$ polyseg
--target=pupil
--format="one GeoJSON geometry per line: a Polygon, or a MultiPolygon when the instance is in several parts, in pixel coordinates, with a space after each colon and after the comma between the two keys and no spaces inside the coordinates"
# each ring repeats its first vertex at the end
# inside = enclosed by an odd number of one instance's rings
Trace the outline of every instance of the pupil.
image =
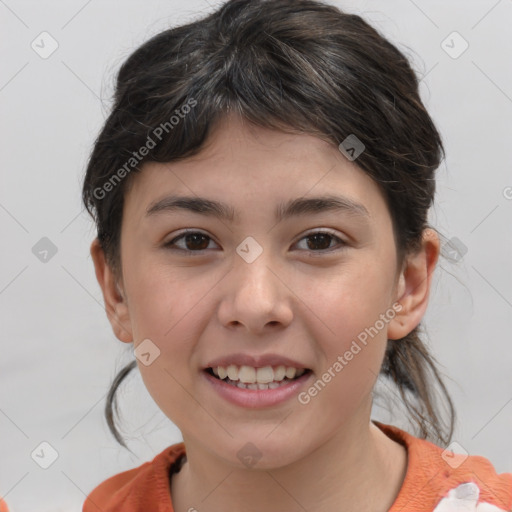
{"type": "Polygon", "coordinates": [[[323,240],[324,244],[320,243],[320,249],[325,249],[329,247],[330,243],[329,239],[331,238],[331,235],[327,234],[318,233],[316,234],[310,235],[308,238],[308,246],[310,249],[312,248],[310,242],[309,244],[309,240],[313,239],[314,241],[313,245],[317,245],[318,247],[318,241],[322,242],[323,240]],[[329,243],[325,244],[326,240],[329,243]]]}
{"type": "Polygon", "coordinates": [[[200,249],[206,249],[208,245],[207,241],[205,247],[203,242],[203,244],[202,248],[201,245],[200,240],[202,237],[203,241],[204,242],[205,241],[207,237],[205,235],[197,233],[198,234],[189,234],[185,237],[187,248],[189,248],[189,250],[200,249]],[[190,243],[188,242],[192,239],[193,240],[192,244],[192,248],[190,247],[190,243]]]}

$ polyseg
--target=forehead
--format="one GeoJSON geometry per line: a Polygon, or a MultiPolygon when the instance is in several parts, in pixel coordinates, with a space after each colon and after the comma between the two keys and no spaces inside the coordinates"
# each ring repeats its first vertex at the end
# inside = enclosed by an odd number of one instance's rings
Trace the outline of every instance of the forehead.
{"type": "Polygon", "coordinates": [[[231,221],[241,219],[247,209],[252,215],[271,211],[273,215],[281,215],[294,199],[331,195],[345,198],[348,202],[357,203],[364,208],[356,207],[352,210],[365,210],[371,219],[388,211],[380,190],[376,183],[354,162],[349,161],[334,145],[309,134],[291,134],[259,127],[232,117],[221,121],[198,154],[178,162],[164,163],[147,162],[141,172],[133,175],[125,199],[125,214],[142,219],[158,202],[163,203],[170,196],[181,196],[207,198],[225,205],[224,214],[231,214],[231,221]]]}

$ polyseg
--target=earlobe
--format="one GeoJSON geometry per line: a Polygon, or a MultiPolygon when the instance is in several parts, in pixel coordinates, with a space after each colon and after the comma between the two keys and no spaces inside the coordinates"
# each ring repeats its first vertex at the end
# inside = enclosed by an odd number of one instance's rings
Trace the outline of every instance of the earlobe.
{"type": "Polygon", "coordinates": [[[419,324],[427,309],[432,278],[438,258],[440,249],[439,238],[436,232],[431,229],[425,229],[420,250],[408,256],[403,269],[399,277],[395,301],[399,302],[402,308],[388,324],[387,339],[401,339],[411,332],[419,324]]]}
{"type": "Polygon", "coordinates": [[[91,244],[90,252],[94,263],[96,278],[101,288],[104,300],[106,313],[116,337],[121,341],[127,343],[133,342],[133,336],[128,306],[125,294],[116,279],[112,270],[106,261],[105,254],[97,237],[91,244]]]}

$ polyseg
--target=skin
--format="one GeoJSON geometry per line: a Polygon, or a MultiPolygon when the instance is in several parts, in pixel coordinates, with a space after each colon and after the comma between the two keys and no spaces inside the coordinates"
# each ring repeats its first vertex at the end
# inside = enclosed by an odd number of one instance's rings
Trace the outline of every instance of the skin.
{"type": "Polygon", "coordinates": [[[231,116],[220,123],[199,155],[174,164],[149,163],[134,177],[125,199],[121,237],[122,274],[117,280],[96,239],[90,248],[112,329],[119,340],[137,346],[148,337],[160,349],[160,354],[149,366],[137,362],[146,387],[160,408],[181,431],[187,450],[187,462],[170,482],[175,512],[241,510],[274,512],[307,510],[311,512],[346,510],[387,511],[398,494],[407,470],[407,451],[370,422],[372,391],[382,363],[387,339],[401,339],[418,325],[426,310],[433,272],[439,255],[439,239],[433,230],[426,230],[421,249],[399,267],[390,214],[381,191],[369,176],[331,144],[309,134],[292,135],[256,127],[231,116]],[[238,352],[261,354],[272,352],[292,357],[314,371],[314,383],[350,346],[353,340],[397,302],[403,307],[333,379],[305,406],[294,398],[271,408],[252,410],[227,403],[201,377],[201,367],[215,357],[238,352]],[[363,204],[371,214],[366,222],[348,214],[328,212],[275,222],[273,209],[281,201],[324,193],[344,195],[363,204]],[[145,219],[147,206],[171,193],[206,197],[226,202],[240,212],[239,222],[231,223],[189,212],[168,212],[145,219]],[[193,228],[209,236],[201,245],[179,240],[178,247],[197,250],[190,256],[163,246],[181,234],[184,228],[193,228]],[[263,248],[263,253],[250,264],[236,254],[236,247],[249,235],[263,248]],[[253,467],[245,467],[236,454],[248,441],[256,446],[262,457],[253,467]],[[303,237],[328,228],[346,244],[329,237],[323,246],[303,237]]]}

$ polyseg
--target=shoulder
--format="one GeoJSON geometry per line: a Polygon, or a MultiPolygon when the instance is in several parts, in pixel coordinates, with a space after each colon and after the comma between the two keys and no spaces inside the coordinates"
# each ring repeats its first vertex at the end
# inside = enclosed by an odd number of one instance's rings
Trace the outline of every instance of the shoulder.
{"type": "Polygon", "coordinates": [[[9,512],[9,511],[8,507],[6,503],[2,498],[0,495],[0,512],[9,512]]]}
{"type": "Polygon", "coordinates": [[[87,497],[81,512],[115,512],[119,511],[128,512],[137,512],[141,511],[150,504],[159,504],[158,512],[172,512],[172,506],[169,482],[169,472],[172,466],[186,453],[184,443],[180,442],[169,447],[159,453],[151,462],[146,462],[138,467],[117,474],[100,483],[87,497]]]}
{"type": "Polygon", "coordinates": [[[442,448],[427,440],[418,438],[407,432],[391,425],[373,422],[390,437],[406,446],[408,454],[408,463],[406,475],[400,491],[390,511],[413,510],[420,512],[453,512],[463,510],[471,510],[477,512],[512,512],[512,473],[497,473],[491,462],[483,456],[458,453],[442,448]]]}

